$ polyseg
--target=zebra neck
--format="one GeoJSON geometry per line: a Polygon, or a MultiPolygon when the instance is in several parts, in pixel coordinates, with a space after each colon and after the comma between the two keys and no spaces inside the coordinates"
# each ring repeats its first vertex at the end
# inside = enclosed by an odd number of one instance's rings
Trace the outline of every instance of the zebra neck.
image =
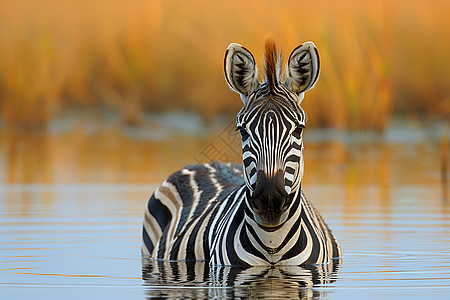
{"type": "Polygon", "coordinates": [[[254,219],[251,211],[246,210],[244,220],[243,229],[241,233],[241,240],[243,248],[247,251],[259,257],[264,257],[269,263],[277,263],[289,249],[291,249],[298,239],[295,238],[298,234],[301,223],[301,213],[302,209],[301,200],[301,192],[297,191],[293,201],[289,209],[289,217],[282,225],[273,230],[267,230],[258,225],[254,219]]]}

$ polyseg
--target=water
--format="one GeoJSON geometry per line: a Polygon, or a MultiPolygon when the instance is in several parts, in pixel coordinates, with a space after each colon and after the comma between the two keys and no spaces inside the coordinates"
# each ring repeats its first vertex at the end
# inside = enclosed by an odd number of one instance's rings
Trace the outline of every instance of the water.
{"type": "Polygon", "coordinates": [[[169,116],[178,122],[162,125],[163,117],[150,116],[141,128],[127,128],[109,116],[68,116],[52,124],[48,133],[33,134],[0,132],[0,299],[40,298],[45,299],[111,298],[115,299],[172,298],[297,298],[312,299],[385,298],[420,298],[447,299],[450,292],[450,207],[447,193],[448,181],[442,181],[441,164],[440,124],[395,120],[386,134],[314,130],[305,131],[305,176],[303,186],[306,195],[320,211],[338,239],[343,251],[342,261],[329,266],[306,269],[297,267],[236,269],[232,268],[209,268],[205,263],[146,261],[140,260],[140,239],[143,210],[152,190],[169,174],[185,164],[214,158],[239,159],[239,149],[232,133],[232,120],[223,119],[204,126],[195,115],[177,114],[169,116]],[[177,126],[186,121],[190,126],[177,126]]]}

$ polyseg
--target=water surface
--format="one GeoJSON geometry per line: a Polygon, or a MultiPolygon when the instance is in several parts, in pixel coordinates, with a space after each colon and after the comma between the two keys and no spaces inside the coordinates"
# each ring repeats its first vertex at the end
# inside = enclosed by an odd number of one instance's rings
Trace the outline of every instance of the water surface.
{"type": "Polygon", "coordinates": [[[224,118],[205,125],[196,115],[172,114],[168,116],[150,116],[142,126],[137,128],[126,127],[110,116],[69,116],[54,122],[47,133],[1,132],[0,137],[0,294],[2,299],[40,298],[45,299],[90,297],[94,298],[139,299],[156,297],[225,298],[265,298],[346,299],[350,297],[381,298],[447,298],[450,292],[450,206],[447,193],[448,181],[443,181],[441,171],[441,124],[396,120],[385,134],[328,130],[305,130],[305,172],[303,188],[307,196],[319,210],[338,239],[343,251],[342,261],[330,266],[305,269],[297,267],[269,268],[209,268],[205,263],[146,261],[140,260],[140,239],[143,210],[150,195],[157,185],[171,173],[186,164],[216,159],[239,160],[239,142],[233,134],[233,121],[224,118]]]}

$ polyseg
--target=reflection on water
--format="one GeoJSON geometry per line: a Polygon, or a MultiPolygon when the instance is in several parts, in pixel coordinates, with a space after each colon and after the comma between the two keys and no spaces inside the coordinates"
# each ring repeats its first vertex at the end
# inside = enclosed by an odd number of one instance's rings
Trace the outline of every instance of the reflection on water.
{"type": "Polygon", "coordinates": [[[303,187],[308,199],[314,203],[338,239],[343,251],[343,260],[338,269],[268,268],[231,269],[221,268],[210,271],[202,262],[194,264],[140,261],[140,248],[143,211],[149,197],[157,185],[170,174],[184,165],[210,159],[240,160],[239,141],[235,139],[233,121],[226,118],[205,125],[193,115],[149,116],[144,126],[136,128],[123,126],[112,118],[99,118],[89,115],[71,116],[54,122],[47,133],[0,132],[0,298],[19,299],[38,297],[45,299],[96,298],[138,299],[165,296],[169,298],[189,296],[193,298],[217,297],[254,298],[297,298],[360,299],[362,294],[365,298],[420,298],[447,299],[450,292],[450,203],[448,199],[448,180],[443,182],[441,174],[441,124],[395,121],[385,134],[305,129],[305,172],[303,187]]]}
{"type": "Polygon", "coordinates": [[[256,299],[316,299],[326,295],[326,291],[313,290],[313,286],[330,284],[335,281],[339,266],[337,263],[328,265],[301,267],[293,266],[251,267],[247,268],[235,267],[209,267],[209,263],[190,261],[172,262],[160,260],[142,260],[142,274],[144,285],[152,288],[146,290],[146,295],[150,298],[158,297],[171,298],[186,297],[196,299],[208,299],[212,298],[221,299],[247,298],[256,299]],[[165,289],[170,286],[170,289],[165,289]]]}

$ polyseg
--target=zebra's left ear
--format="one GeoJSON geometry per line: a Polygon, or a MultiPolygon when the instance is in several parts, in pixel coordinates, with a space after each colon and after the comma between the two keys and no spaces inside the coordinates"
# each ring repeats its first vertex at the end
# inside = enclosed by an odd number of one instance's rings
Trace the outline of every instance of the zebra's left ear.
{"type": "Polygon", "coordinates": [[[227,49],[225,56],[224,66],[225,78],[230,88],[241,95],[241,100],[245,103],[248,95],[249,95],[257,89],[260,84],[257,77],[257,70],[254,58],[250,51],[238,44],[232,42],[227,49]]]}
{"type": "Polygon", "coordinates": [[[313,42],[306,42],[293,50],[288,61],[286,71],[286,85],[294,92],[299,95],[311,89],[314,85],[318,78],[320,65],[319,57],[317,49],[313,42]]]}

